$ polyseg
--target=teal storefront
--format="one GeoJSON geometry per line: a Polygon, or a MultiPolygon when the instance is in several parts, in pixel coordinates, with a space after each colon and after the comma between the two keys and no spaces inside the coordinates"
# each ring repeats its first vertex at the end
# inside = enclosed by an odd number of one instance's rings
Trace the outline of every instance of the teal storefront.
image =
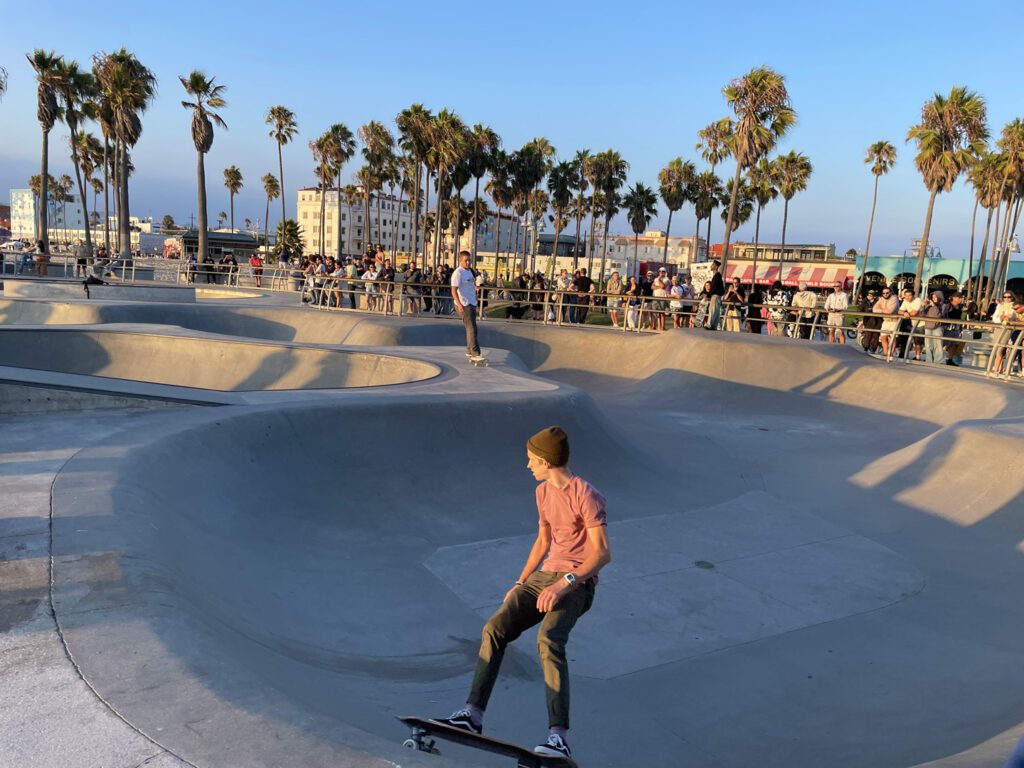
{"type": "MultiPolygon", "coordinates": [[[[883,285],[895,285],[900,288],[904,285],[913,285],[916,271],[916,256],[881,256],[868,258],[865,276],[865,287],[878,289],[883,285]]],[[[962,289],[970,279],[968,260],[929,258],[924,261],[923,279],[927,282],[929,290],[940,289],[947,293],[962,289]]],[[[1024,294],[1024,261],[1011,259],[1008,271],[1008,287],[1017,293],[1024,294]]],[[[857,279],[861,276],[862,259],[857,259],[857,279]]],[[[978,263],[976,259],[973,264],[974,276],[978,274],[978,263]]],[[[990,264],[986,260],[986,272],[990,264]]]]}

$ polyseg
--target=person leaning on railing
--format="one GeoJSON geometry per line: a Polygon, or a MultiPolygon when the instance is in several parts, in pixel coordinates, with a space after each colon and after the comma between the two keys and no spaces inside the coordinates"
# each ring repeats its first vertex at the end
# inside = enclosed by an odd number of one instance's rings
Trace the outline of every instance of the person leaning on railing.
{"type": "Polygon", "coordinates": [[[615,328],[619,328],[619,313],[618,311],[622,304],[622,299],[618,297],[623,293],[623,284],[618,271],[613,271],[605,287],[605,292],[609,295],[607,301],[607,305],[612,323],[615,328]]]}
{"type": "Polygon", "coordinates": [[[791,302],[791,297],[780,280],[775,280],[764,302],[768,307],[769,331],[770,335],[781,337],[786,335],[786,324],[789,314],[788,308],[791,302]]]}
{"type": "Polygon", "coordinates": [[[895,347],[895,335],[898,330],[901,321],[897,314],[899,306],[899,300],[890,288],[882,288],[881,296],[872,308],[872,313],[883,316],[880,328],[880,338],[883,354],[888,360],[895,347]]]}
{"type": "Polygon", "coordinates": [[[874,306],[878,299],[878,292],[874,289],[870,289],[858,302],[858,311],[862,314],[859,323],[862,330],[861,339],[861,344],[865,352],[872,354],[876,353],[881,349],[880,331],[882,324],[882,318],[874,315],[874,306]]]}
{"type": "Polygon", "coordinates": [[[924,319],[922,323],[924,336],[925,360],[933,364],[940,364],[943,360],[942,337],[944,324],[942,321],[946,318],[944,296],[941,291],[934,291],[922,305],[921,315],[924,319]]]}
{"type": "Polygon", "coordinates": [[[802,339],[809,340],[811,335],[817,303],[817,295],[809,290],[807,282],[799,282],[799,290],[793,297],[791,306],[800,310],[797,314],[797,336],[802,339]]]}
{"type": "MultiPolygon", "coordinates": [[[[1024,309],[1015,295],[1011,291],[1007,290],[1003,292],[1001,301],[996,306],[992,313],[991,321],[1002,326],[998,331],[993,333],[993,342],[996,349],[996,358],[989,375],[999,375],[1002,371],[1002,367],[1007,347],[1015,342],[1020,332],[1019,328],[1013,329],[1012,327],[1024,322],[1024,309]]],[[[1006,369],[1012,367],[1013,360],[1011,359],[1006,369]]]]}
{"type": "Polygon", "coordinates": [[[946,316],[948,320],[962,322],[948,322],[943,329],[946,359],[946,365],[957,366],[961,365],[963,352],[966,344],[961,340],[964,327],[961,323],[968,320],[968,313],[961,293],[955,291],[950,297],[948,306],[946,310],[946,316]]]}

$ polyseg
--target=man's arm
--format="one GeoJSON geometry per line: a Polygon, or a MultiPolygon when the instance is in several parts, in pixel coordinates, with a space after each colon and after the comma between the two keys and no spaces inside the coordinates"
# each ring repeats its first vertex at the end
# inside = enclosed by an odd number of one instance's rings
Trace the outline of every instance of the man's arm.
{"type": "MultiPolygon", "coordinates": [[[[456,308],[460,317],[464,311],[459,295],[457,285],[453,283],[450,287],[451,292],[454,302],[456,308]]],[[[454,275],[453,278],[454,281],[454,275]]]]}
{"type": "MultiPolygon", "coordinates": [[[[578,585],[597,574],[604,566],[611,562],[611,554],[605,525],[587,528],[587,540],[585,557],[579,568],[574,571],[578,585]]],[[[564,579],[542,591],[538,597],[537,604],[538,611],[547,612],[554,608],[561,596],[572,589],[564,579]]]]}
{"type": "Polygon", "coordinates": [[[537,537],[532,547],[526,562],[516,584],[505,595],[503,602],[507,600],[514,590],[532,574],[537,569],[548,552],[550,547],[551,539],[550,527],[545,524],[540,524],[537,537]]]}

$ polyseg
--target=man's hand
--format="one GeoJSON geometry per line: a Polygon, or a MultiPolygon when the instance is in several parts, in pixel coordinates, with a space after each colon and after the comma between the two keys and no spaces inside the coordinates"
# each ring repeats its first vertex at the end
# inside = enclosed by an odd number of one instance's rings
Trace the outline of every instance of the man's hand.
{"type": "Polygon", "coordinates": [[[537,609],[543,613],[549,612],[554,609],[561,596],[570,589],[569,584],[561,578],[558,583],[552,585],[544,589],[539,595],[537,601],[537,609]]]}
{"type": "Polygon", "coordinates": [[[460,317],[464,315],[464,309],[462,305],[457,301],[456,300],[455,304],[458,314],[460,317]]]}
{"type": "Polygon", "coordinates": [[[510,588],[504,597],[502,603],[507,602],[512,595],[521,585],[517,584],[510,588]]]}

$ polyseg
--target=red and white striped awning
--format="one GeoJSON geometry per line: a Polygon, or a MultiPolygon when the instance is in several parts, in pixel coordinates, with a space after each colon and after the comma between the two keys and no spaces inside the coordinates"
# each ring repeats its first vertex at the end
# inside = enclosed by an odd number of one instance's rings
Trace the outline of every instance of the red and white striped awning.
{"type": "MultiPolygon", "coordinates": [[[[796,286],[801,282],[806,282],[810,288],[831,288],[836,281],[842,281],[847,289],[852,286],[854,277],[854,266],[820,267],[807,267],[784,265],[780,273],[779,265],[769,265],[759,264],[757,267],[756,284],[771,285],[778,279],[786,286],[796,286]]],[[[742,284],[750,284],[754,282],[754,268],[752,263],[728,264],[724,278],[729,281],[738,276],[742,284]]]]}

